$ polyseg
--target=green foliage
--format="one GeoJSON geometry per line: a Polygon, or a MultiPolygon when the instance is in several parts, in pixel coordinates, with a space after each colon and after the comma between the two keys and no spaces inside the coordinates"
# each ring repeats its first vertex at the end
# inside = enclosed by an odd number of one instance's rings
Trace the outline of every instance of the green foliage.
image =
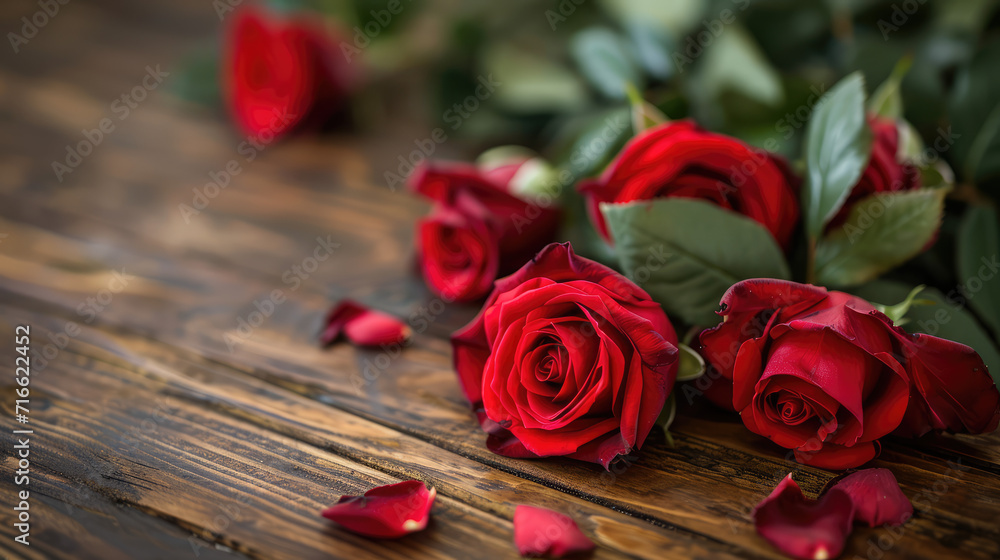
{"type": "Polygon", "coordinates": [[[679,198],[666,198],[622,204],[603,204],[601,208],[611,233],[622,270],[663,306],[672,319],[678,319],[688,324],[708,326],[718,322],[717,312],[721,297],[732,284],[744,279],[766,277],[787,279],[791,276],[781,250],[769,232],[757,222],[704,201],[679,198]]]}

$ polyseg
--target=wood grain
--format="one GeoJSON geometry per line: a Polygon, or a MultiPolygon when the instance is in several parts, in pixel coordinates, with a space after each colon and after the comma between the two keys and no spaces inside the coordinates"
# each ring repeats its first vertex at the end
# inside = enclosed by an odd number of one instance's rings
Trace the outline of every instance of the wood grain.
{"type": "MultiPolygon", "coordinates": [[[[32,324],[39,352],[72,323],[82,330],[38,370],[32,386],[45,408],[34,414],[39,429],[37,538],[27,557],[344,557],[373,558],[514,557],[510,521],[515,504],[529,503],[566,511],[599,546],[595,557],[781,558],[753,529],[748,512],[789,471],[814,496],[834,474],[788,461],[782,451],[701,402],[685,404],[674,430],[675,448],[656,433],[639,453],[611,471],[569,460],[518,461],[490,454],[455,380],[447,336],[477,313],[476,306],[444,305],[412,273],[412,229],[427,205],[385,185],[380,177],[429,127],[407,121],[378,133],[295,138],[269,147],[251,161],[237,159],[240,139],[222,118],[173,99],[166,88],[152,93],[70,174],[57,181],[50,164],[109,112],[110,102],[136,84],[150,63],[172,71],[197,44],[207,42],[219,24],[209,3],[191,0],[148,8],[107,0],[68,6],[23,52],[0,67],[0,234],[0,340],[9,340],[14,324],[32,324]],[[430,530],[398,541],[374,542],[339,530],[317,516],[318,509],[345,494],[406,478],[422,479],[441,491],[430,530]],[[319,349],[315,339],[324,313],[335,299],[348,296],[401,316],[417,334],[403,350],[319,349]],[[178,209],[234,158],[243,169],[197,214],[186,218],[178,209]],[[239,330],[261,307],[273,310],[245,337],[239,330]],[[331,256],[303,275],[311,255],[333,243],[331,256]],[[286,300],[268,307],[276,289],[286,300]]],[[[844,556],[891,558],[1000,558],[1000,435],[982,437],[935,435],[916,440],[889,440],[875,466],[892,469],[918,513],[901,531],[857,528],[844,556]]],[[[6,23],[37,8],[20,0],[0,10],[6,23]]],[[[11,547],[12,529],[5,521],[0,550],[14,558],[26,553],[11,547]]],[[[9,460],[0,469],[0,489],[7,504],[12,470],[9,460]]],[[[5,408],[1,431],[5,449],[12,423],[5,408]]],[[[448,142],[440,154],[464,153],[460,143],[448,142]]],[[[0,360],[11,360],[12,347],[0,344],[0,360]]],[[[0,395],[13,394],[10,378],[0,383],[0,395]]]]}

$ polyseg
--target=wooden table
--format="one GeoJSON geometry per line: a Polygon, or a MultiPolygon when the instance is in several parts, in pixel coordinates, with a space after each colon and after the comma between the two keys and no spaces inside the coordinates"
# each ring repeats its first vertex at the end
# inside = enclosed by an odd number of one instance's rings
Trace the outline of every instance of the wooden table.
{"type": "MultiPolygon", "coordinates": [[[[12,558],[515,558],[511,519],[516,504],[535,504],[568,513],[597,544],[596,558],[781,558],[754,530],[748,512],[789,471],[812,496],[834,474],[783,460],[784,452],[703,404],[683,405],[671,449],[657,432],[628,464],[607,474],[599,466],[564,460],[520,461],[492,455],[461,394],[450,364],[449,333],[475,315],[474,307],[441,304],[412,273],[411,227],[427,207],[405,193],[390,191],[380,179],[422,131],[387,128],[380,136],[298,138],[269,147],[250,162],[236,151],[241,140],[225,121],[155,90],[123,119],[112,102],[141,83],[149,65],[173,73],[183,55],[215,33],[219,22],[208,0],[155,4],[110,1],[68,3],[16,56],[6,51],[0,78],[0,277],[2,434],[0,550],[12,558]],[[412,477],[424,480],[440,492],[428,530],[400,540],[375,542],[338,529],[317,514],[340,496],[412,477]],[[316,341],[322,317],[333,301],[348,296],[406,318],[417,334],[399,356],[342,345],[322,350],[316,341]],[[30,427],[30,548],[14,543],[14,429],[30,427]],[[34,350],[28,425],[14,422],[14,328],[30,324],[34,350]],[[106,117],[115,128],[60,182],[51,166],[106,117]],[[242,170],[194,216],[178,210],[233,160],[242,170]],[[324,243],[338,243],[331,257],[313,267],[308,259],[324,243]],[[264,304],[277,289],[286,299],[264,304]]],[[[917,507],[917,516],[901,529],[857,529],[844,558],[1000,558],[1000,436],[936,435],[913,441],[889,439],[874,466],[890,468],[917,507]]],[[[3,4],[3,30],[15,29],[39,7],[28,0],[3,4]]]]}

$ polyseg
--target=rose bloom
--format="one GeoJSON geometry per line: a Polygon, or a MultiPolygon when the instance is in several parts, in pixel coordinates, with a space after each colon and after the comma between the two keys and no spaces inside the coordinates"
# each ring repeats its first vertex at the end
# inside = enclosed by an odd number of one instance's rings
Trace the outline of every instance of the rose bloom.
{"type": "Polygon", "coordinates": [[[793,451],[797,461],[831,470],[854,467],[873,459],[879,452],[878,439],[890,433],[913,436],[936,430],[982,434],[994,430],[1000,421],[1000,396],[982,360],[974,350],[962,344],[927,335],[906,333],[865,300],[852,295],[803,284],[769,279],[741,281],[730,288],[722,299],[723,324],[700,333],[700,349],[714,377],[706,395],[717,404],[738,411],[746,427],[793,451]]]}
{"type": "Polygon", "coordinates": [[[414,171],[408,183],[412,190],[435,202],[430,215],[420,221],[417,226],[418,259],[423,276],[431,290],[449,301],[471,301],[487,296],[497,277],[514,271],[555,238],[559,225],[560,211],[556,208],[523,199],[512,190],[518,173],[528,160],[519,161],[490,168],[458,163],[425,163],[414,171]]]}
{"type": "Polygon", "coordinates": [[[618,203],[667,197],[699,198],[748,217],[766,227],[779,244],[786,249],[799,217],[797,194],[799,181],[793,176],[783,160],[766,152],[755,149],[734,138],[705,131],[689,120],[666,122],[632,138],[599,179],[583,182],[579,188],[586,198],[591,219],[598,232],[610,243],[610,236],[599,206],[603,202],[618,203]]]}
{"type": "Polygon", "coordinates": [[[566,456],[603,465],[606,469],[616,457],[639,448],[655,423],[676,378],[678,362],[677,337],[663,309],[635,284],[604,265],[576,256],[568,243],[549,245],[517,272],[499,281],[477,318],[452,336],[455,367],[465,394],[488,435],[487,444],[493,452],[512,457],[566,456]]]}
{"type": "Polygon", "coordinates": [[[268,142],[296,128],[320,125],[343,106],[355,80],[353,70],[335,46],[336,40],[320,25],[303,14],[294,19],[282,19],[260,8],[244,6],[232,14],[226,31],[222,65],[222,85],[225,101],[236,125],[246,134],[268,142]]]}

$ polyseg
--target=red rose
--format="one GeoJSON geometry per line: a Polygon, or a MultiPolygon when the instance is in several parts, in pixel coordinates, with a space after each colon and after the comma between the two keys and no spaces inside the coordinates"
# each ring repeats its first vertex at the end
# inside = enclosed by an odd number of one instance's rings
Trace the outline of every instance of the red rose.
{"type": "Polygon", "coordinates": [[[409,182],[410,188],[436,203],[430,215],[418,223],[417,241],[420,265],[427,284],[434,292],[450,301],[470,301],[486,296],[498,276],[512,272],[554,239],[559,225],[560,211],[518,197],[512,190],[516,174],[526,162],[521,162],[485,169],[466,164],[426,164],[414,171],[409,182]]]}
{"type": "Polygon", "coordinates": [[[827,227],[828,230],[844,223],[848,217],[851,207],[860,200],[876,193],[915,190],[921,187],[919,170],[913,165],[898,158],[899,136],[895,120],[871,116],[868,121],[873,133],[872,150],[868,165],[857,183],[852,189],[844,205],[827,227]]]}
{"type": "Polygon", "coordinates": [[[935,428],[977,433],[994,430],[1000,420],[1000,397],[981,359],[971,348],[935,337],[908,334],[863,299],[844,293],[786,281],[759,279],[736,283],[722,298],[724,323],[700,333],[700,350],[711,367],[711,375],[717,376],[706,394],[717,404],[738,410],[746,427],[791,450],[800,462],[825,468],[839,469],[857,466],[878,455],[878,438],[893,432],[912,436],[935,428]]]}
{"type": "Polygon", "coordinates": [[[348,63],[335,48],[334,41],[317,23],[303,19],[283,21],[263,10],[249,6],[239,9],[232,17],[226,33],[222,76],[225,99],[235,122],[244,133],[267,142],[305,124],[320,124],[341,106],[353,80],[348,63]]]}
{"type": "Polygon", "coordinates": [[[615,457],[639,448],[652,428],[675,381],[677,366],[676,334],[661,307],[632,282],[604,265],[576,256],[568,243],[549,245],[516,273],[498,281],[479,316],[452,337],[455,367],[463,389],[489,436],[486,443],[493,452],[512,457],[566,456],[602,464],[607,469],[615,457]]]}
{"type": "Polygon", "coordinates": [[[643,132],[631,140],[598,180],[583,182],[579,188],[587,199],[591,219],[597,230],[606,240],[611,241],[599,204],[603,202],[620,203],[664,197],[678,197],[702,199],[751,218],[767,228],[782,247],[786,248],[799,216],[797,197],[798,180],[793,177],[783,161],[775,156],[753,148],[736,139],[702,130],[693,121],[669,122],[643,132]]]}

